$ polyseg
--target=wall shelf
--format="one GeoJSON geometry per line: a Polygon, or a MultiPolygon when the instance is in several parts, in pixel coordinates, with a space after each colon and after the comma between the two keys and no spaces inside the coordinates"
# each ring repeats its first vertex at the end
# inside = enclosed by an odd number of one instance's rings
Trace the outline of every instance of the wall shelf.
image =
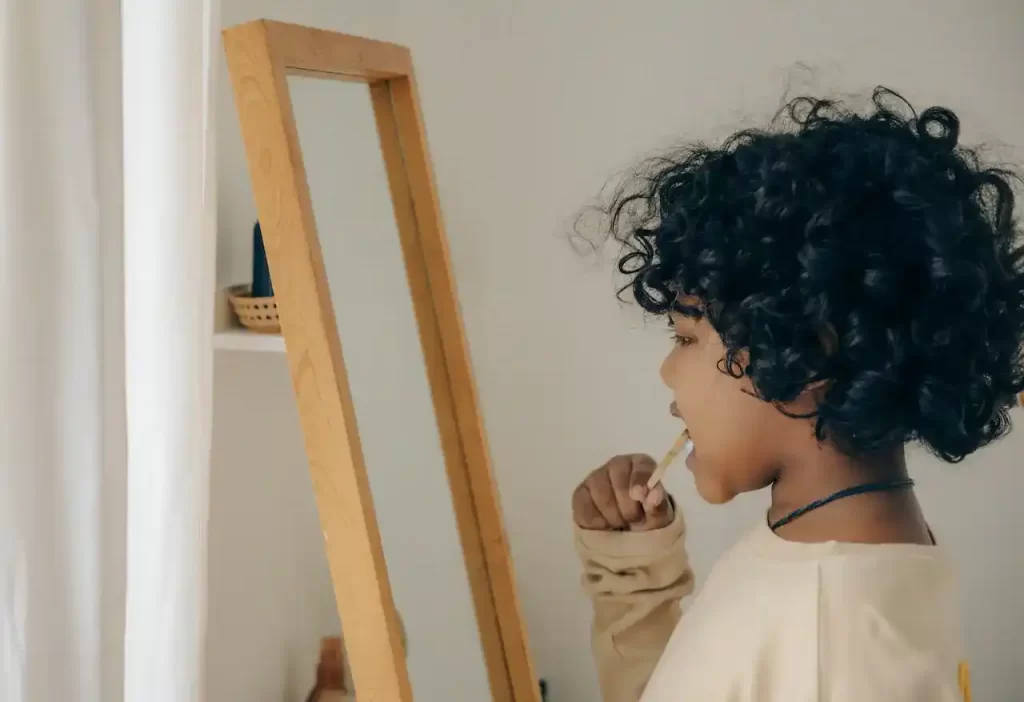
{"type": "Polygon", "coordinates": [[[283,337],[279,334],[269,334],[253,332],[242,328],[233,328],[215,332],[213,338],[214,349],[233,351],[250,351],[280,353],[285,353],[285,347],[283,337]]]}
{"type": "Polygon", "coordinates": [[[237,318],[231,308],[229,297],[230,288],[223,288],[215,294],[215,313],[213,343],[214,349],[230,351],[250,351],[280,353],[285,353],[285,348],[283,337],[279,334],[271,334],[254,332],[240,326],[237,318]]]}

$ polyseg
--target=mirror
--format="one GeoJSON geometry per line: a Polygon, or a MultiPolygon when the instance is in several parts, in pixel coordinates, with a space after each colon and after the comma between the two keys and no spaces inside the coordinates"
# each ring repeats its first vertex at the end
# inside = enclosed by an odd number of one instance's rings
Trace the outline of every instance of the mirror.
{"type": "Polygon", "coordinates": [[[395,607],[404,626],[407,663],[413,695],[417,700],[490,699],[487,674],[446,472],[446,466],[431,393],[369,89],[365,84],[291,75],[287,80],[329,290],[395,607]]]}
{"type": "Polygon", "coordinates": [[[271,272],[314,493],[356,697],[365,702],[468,699],[501,702],[540,702],[540,685],[533,668],[493,473],[432,173],[410,52],[402,46],[306,27],[259,19],[224,31],[223,38],[259,218],[271,272]]]}

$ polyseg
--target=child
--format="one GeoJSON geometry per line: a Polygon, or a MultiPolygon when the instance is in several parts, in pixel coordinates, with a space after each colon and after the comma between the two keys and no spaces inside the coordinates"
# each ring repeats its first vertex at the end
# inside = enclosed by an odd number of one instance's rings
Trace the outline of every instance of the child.
{"type": "Polygon", "coordinates": [[[958,145],[959,123],[953,111],[932,107],[917,116],[898,94],[878,88],[869,114],[852,113],[833,101],[804,98],[790,103],[770,130],[740,132],[718,149],[700,145],[656,163],[637,190],[620,192],[611,211],[611,232],[627,246],[618,267],[631,278],[626,289],[648,313],[666,316],[675,344],[660,373],[673,394],[672,413],[686,422],[695,448],[686,462],[702,498],[718,505],[743,492],[771,487],[773,501],[765,519],[719,561],[680,620],[679,600],[693,590],[693,576],[686,559],[682,516],[661,487],[646,491],[654,461],[644,456],[616,457],[588,477],[573,496],[578,548],[585,563],[584,584],[595,605],[594,644],[605,702],[950,702],[967,698],[953,564],[933,540],[907,472],[904,446],[917,441],[945,461],[956,462],[1009,432],[1009,410],[1024,387],[1024,251],[1013,211],[1012,174],[983,164],[976,154],[958,145]]]}

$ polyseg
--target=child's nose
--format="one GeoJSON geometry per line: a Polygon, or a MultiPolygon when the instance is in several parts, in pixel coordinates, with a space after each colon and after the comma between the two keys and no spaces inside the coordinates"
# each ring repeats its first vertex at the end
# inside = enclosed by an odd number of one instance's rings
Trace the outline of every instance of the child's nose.
{"type": "Polygon", "coordinates": [[[674,390],[676,382],[678,381],[678,371],[676,357],[677,348],[672,350],[665,358],[660,368],[660,377],[664,385],[670,389],[674,390]]]}

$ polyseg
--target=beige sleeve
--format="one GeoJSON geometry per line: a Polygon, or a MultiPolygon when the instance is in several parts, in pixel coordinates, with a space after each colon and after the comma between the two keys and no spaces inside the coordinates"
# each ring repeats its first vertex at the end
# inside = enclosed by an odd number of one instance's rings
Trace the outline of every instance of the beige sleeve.
{"type": "Polygon", "coordinates": [[[610,532],[575,529],[576,548],[584,564],[583,586],[594,607],[592,644],[604,702],[637,702],[680,617],[680,599],[692,592],[694,580],[684,545],[685,528],[681,513],[677,508],[674,522],[661,530],[646,532],[610,532]]]}

